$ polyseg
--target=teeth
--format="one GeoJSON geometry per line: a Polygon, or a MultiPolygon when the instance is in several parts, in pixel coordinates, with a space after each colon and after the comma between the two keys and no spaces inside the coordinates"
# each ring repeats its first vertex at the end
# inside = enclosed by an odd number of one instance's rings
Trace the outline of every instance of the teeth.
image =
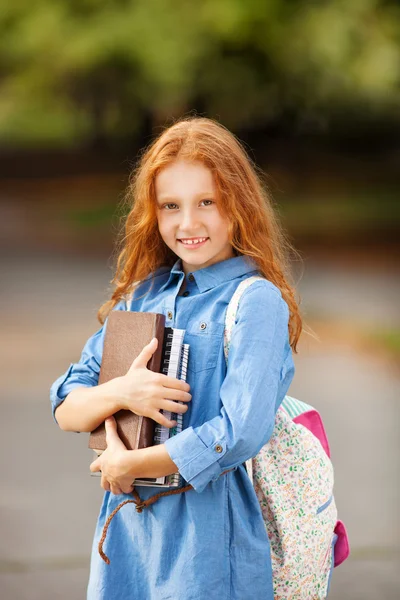
{"type": "Polygon", "coordinates": [[[200,243],[206,240],[208,238],[198,238],[198,239],[183,241],[185,240],[180,240],[185,244],[193,244],[200,243]]]}

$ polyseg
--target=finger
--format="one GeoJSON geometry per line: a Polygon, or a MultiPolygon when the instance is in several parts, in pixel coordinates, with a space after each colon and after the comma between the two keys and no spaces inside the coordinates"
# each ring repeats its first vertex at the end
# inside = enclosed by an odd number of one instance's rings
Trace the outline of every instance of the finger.
{"type": "Polygon", "coordinates": [[[118,495],[123,493],[121,489],[118,485],[114,484],[110,484],[110,487],[111,491],[114,495],[118,495]]]}
{"type": "Polygon", "coordinates": [[[105,425],[106,437],[107,441],[112,441],[115,437],[116,434],[117,436],[117,427],[115,418],[112,416],[105,418],[105,425]]]}
{"type": "Polygon", "coordinates": [[[100,458],[96,458],[90,465],[90,470],[93,474],[93,472],[97,472],[101,470],[101,463],[100,458]]]}
{"type": "Polygon", "coordinates": [[[121,485],[121,488],[122,492],[126,494],[131,493],[134,487],[134,483],[133,481],[130,485],[129,483],[127,484],[121,485]]]}
{"type": "Polygon", "coordinates": [[[175,413],[183,414],[188,411],[189,406],[186,404],[180,404],[179,402],[175,402],[171,400],[163,399],[162,404],[162,409],[170,411],[170,412],[175,413]]]}
{"type": "Polygon", "coordinates": [[[171,388],[162,387],[161,390],[163,398],[165,398],[171,400],[179,401],[188,402],[192,399],[192,395],[188,392],[171,388]]]}
{"type": "Polygon", "coordinates": [[[174,420],[167,419],[167,417],[160,412],[158,411],[154,411],[151,416],[152,419],[161,425],[163,425],[169,428],[175,426],[178,422],[174,420]]]}
{"type": "Polygon", "coordinates": [[[111,416],[111,417],[106,418],[105,423],[106,438],[107,446],[108,447],[112,445],[116,445],[120,446],[122,445],[125,449],[125,446],[120,438],[118,434],[117,428],[117,424],[115,418],[111,416]]]}
{"type": "Polygon", "coordinates": [[[106,491],[110,491],[110,485],[106,478],[105,479],[104,474],[101,478],[101,487],[106,491]]]}
{"type": "Polygon", "coordinates": [[[132,368],[143,368],[147,367],[148,363],[152,357],[158,346],[158,340],[155,336],[142,350],[138,356],[134,360],[128,372],[130,372],[132,368]]]}
{"type": "Polygon", "coordinates": [[[186,381],[175,378],[164,374],[160,374],[160,383],[165,387],[188,392],[190,389],[190,385],[186,381]]]}

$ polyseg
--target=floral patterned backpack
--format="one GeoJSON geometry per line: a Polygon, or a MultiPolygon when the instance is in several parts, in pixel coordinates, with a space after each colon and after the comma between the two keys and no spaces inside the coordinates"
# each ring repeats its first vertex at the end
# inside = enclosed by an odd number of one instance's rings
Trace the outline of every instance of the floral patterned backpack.
{"type": "MultiPolygon", "coordinates": [[[[346,529],[343,523],[337,520],[337,511],[333,494],[333,470],[328,442],[320,415],[313,407],[290,396],[286,396],[277,412],[272,436],[256,456],[246,462],[246,468],[258,498],[270,543],[274,585],[274,598],[280,600],[325,599],[328,594],[333,567],[340,564],[349,556],[349,547],[346,529]]],[[[227,364],[232,329],[234,325],[240,298],[245,289],[254,282],[263,278],[259,276],[251,276],[240,283],[227,307],[224,337],[224,351],[227,364]]]]}

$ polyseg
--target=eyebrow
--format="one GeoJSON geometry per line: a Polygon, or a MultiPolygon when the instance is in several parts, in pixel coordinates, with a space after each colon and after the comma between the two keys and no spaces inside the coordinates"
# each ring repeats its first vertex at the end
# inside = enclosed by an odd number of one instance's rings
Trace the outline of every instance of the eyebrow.
{"type": "MultiPolygon", "coordinates": [[[[159,202],[171,201],[179,200],[179,198],[172,196],[162,196],[156,200],[159,202]]],[[[197,198],[205,196],[215,196],[215,193],[213,192],[204,192],[196,195],[196,199],[197,198]]]]}

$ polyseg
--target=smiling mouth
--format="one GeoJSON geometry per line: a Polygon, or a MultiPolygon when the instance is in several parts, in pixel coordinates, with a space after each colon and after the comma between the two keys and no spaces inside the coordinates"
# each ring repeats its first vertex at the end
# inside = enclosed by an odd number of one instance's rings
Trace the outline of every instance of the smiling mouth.
{"type": "Polygon", "coordinates": [[[207,237],[204,237],[200,238],[195,238],[189,239],[191,238],[185,239],[185,238],[177,240],[180,242],[185,246],[190,247],[194,247],[199,246],[205,243],[209,238],[207,237]]]}

